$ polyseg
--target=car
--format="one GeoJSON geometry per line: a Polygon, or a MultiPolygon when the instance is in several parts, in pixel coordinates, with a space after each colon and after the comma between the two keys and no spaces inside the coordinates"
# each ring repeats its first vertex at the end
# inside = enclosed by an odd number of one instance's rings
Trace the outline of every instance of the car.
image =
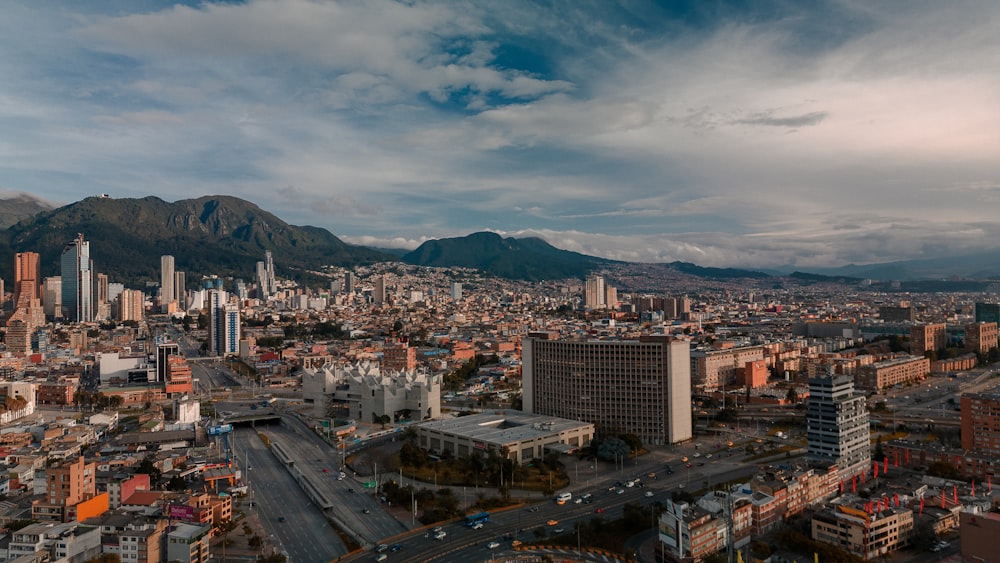
{"type": "Polygon", "coordinates": [[[614,486],[610,486],[608,489],[609,492],[612,492],[616,490],[616,487],[614,486]]]}
{"type": "Polygon", "coordinates": [[[633,481],[628,481],[625,483],[625,487],[630,488],[634,487],[635,486],[635,482],[633,481]]]}
{"type": "Polygon", "coordinates": [[[443,527],[439,526],[438,526],[434,528],[433,527],[432,532],[437,533],[443,531],[443,527]]]}
{"type": "Polygon", "coordinates": [[[560,534],[564,532],[566,530],[563,528],[556,528],[552,531],[556,534],[560,534]]]}
{"type": "Polygon", "coordinates": [[[391,545],[390,550],[392,552],[396,552],[402,549],[402,545],[398,543],[391,545]]]}
{"type": "Polygon", "coordinates": [[[434,536],[433,536],[435,540],[442,540],[446,537],[447,533],[446,532],[442,530],[434,534],[434,536]]]}
{"type": "Polygon", "coordinates": [[[596,513],[603,513],[605,512],[605,508],[601,507],[600,507],[595,510],[596,513]]]}
{"type": "Polygon", "coordinates": [[[547,521],[547,525],[550,526],[554,526],[558,524],[558,520],[552,519],[551,519],[547,521]]]}
{"type": "Polygon", "coordinates": [[[282,523],[286,521],[286,518],[283,516],[279,516],[277,520],[282,523]]]}
{"type": "Polygon", "coordinates": [[[686,466],[689,469],[695,466],[691,463],[687,463],[686,466]]]}
{"type": "Polygon", "coordinates": [[[666,466],[664,470],[668,475],[671,474],[673,474],[674,471],[673,470],[670,466],[666,466]]]}
{"type": "Polygon", "coordinates": [[[700,452],[695,452],[693,455],[693,457],[697,458],[701,457],[701,456],[700,452]]]}
{"type": "Polygon", "coordinates": [[[574,500],[574,504],[580,504],[582,503],[584,499],[581,497],[579,497],[574,500]]]}
{"type": "Polygon", "coordinates": [[[382,553],[388,550],[389,548],[390,547],[386,544],[380,544],[373,550],[377,553],[382,553]]]}
{"type": "Polygon", "coordinates": [[[529,512],[537,512],[539,509],[539,507],[537,506],[533,506],[528,509],[529,512]]]}
{"type": "Polygon", "coordinates": [[[581,498],[585,500],[592,498],[593,495],[591,493],[587,493],[583,495],[582,496],[581,498]]]}
{"type": "Polygon", "coordinates": [[[472,527],[473,530],[477,530],[483,528],[483,526],[484,526],[482,522],[476,522],[472,527]]]}
{"type": "Polygon", "coordinates": [[[362,512],[365,514],[370,514],[371,512],[372,511],[368,508],[364,508],[362,512]]]}
{"type": "Polygon", "coordinates": [[[341,471],[338,476],[338,479],[342,479],[346,477],[346,474],[342,471],[341,471]]]}
{"type": "Polygon", "coordinates": [[[353,493],[355,492],[353,488],[349,488],[347,489],[348,493],[353,493]]]}
{"type": "Polygon", "coordinates": [[[654,496],[654,493],[651,491],[647,491],[644,496],[648,498],[654,496]]]}
{"type": "Polygon", "coordinates": [[[615,487],[620,487],[624,484],[620,481],[618,481],[615,483],[615,487]]]}
{"type": "Polygon", "coordinates": [[[697,465],[698,466],[700,467],[705,465],[705,462],[698,462],[697,465]]]}
{"type": "Polygon", "coordinates": [[[388,554],[384,553],[381,553],[376,556],[374,560],[377,562],[385,561],[388,558],[388,554]]]}
{"type": "Polygon", "coordinates": [[[708,454],[704,457],[707,459],[711,459],[713,456],[713,454],[708,454]]]}
{"type": "Polygon", "coordinates": [[[496,541],[492,541],[487,544],[487,548],[493,550],[491,549],[496,549],[500,547],[500,543],[496,541]]]}
{"type": "Polygon", "coordinates": [[[620,494],[618,495],[624,494],[624,489],[618,489],[616,494],[620,494]]]}
{"type": "Polygon", "coordinates": [[[684,463],[687,463],[689,460],[690,459],[686,456],[685,456],[680,460],[684,463]]]}
{"type": "Polygon", "coordinates": [[[648,474],[647,472],[647,477],[651,479],[656,479],[656,473],[654,472],[649,472],[648,474]]]}
{"type": "Polygon", "coordinates": [[[329,472],[328,468],[323,468],[322,472],[325,473],[329,473],[329,472]]]}
{"type": "Polygon", "coordinates": [[[511,547],[514,548],[515,548],[519,546],[523,544],[521,543],[524,543],[519,540],[513,540],[511,543],[511,547]]]}

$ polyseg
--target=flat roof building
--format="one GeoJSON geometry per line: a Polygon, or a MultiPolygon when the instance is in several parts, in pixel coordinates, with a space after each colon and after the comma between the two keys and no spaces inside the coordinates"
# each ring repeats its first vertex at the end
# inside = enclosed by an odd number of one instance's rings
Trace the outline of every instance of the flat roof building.
{"type": "Polygon", "coordinates": [[[809,397],[806,413],[808,448],[807,456],[814,460],[836,464],[843,478],[866,470],[871,463],[869,418],[865,395],[855,392],[853,380],[850,376],[829,374],[825,376],[809,379],[809,397]]]}
{"type": "Polygon", "coordinates": [[[590,444],[594,434],[594,425],[577,421],[510,410],[505,410],[421,423],[415,426],[420,447],[439,454],[447,451],[458,457],[465,456],[477,450],[485,452],[489,450],[499,452],[506,447],[508,451],[508,458],[518,463],[543,458],[547,450],[569,453],[590,444]]]}

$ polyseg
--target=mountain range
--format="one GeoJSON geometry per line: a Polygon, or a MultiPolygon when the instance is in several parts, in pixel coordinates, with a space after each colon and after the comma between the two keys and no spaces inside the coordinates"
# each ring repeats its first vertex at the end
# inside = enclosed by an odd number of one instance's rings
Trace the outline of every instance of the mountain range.
{"type": "MultiPolygon", "coordinates": [[[[252,280],[256,263],[270,250],[280,277],[303,280],[312,278],[314,271],[324,266],[349,267],[380,262],[398,261],[425,266],[474,268],[498,277],[535,281],[573,278],[580,279],[596,271],[628,269],[631,264],[559,249],[539,238],[507,238],[488,232],[428,241],[411,251],[372,248],[347,244],[323,228],[290,225],[252,203],[233,196],[207,196],[170,203],[156,197],[130,198],[92,197],[56,208],[27,195],[0,199],[0,277],[12,280],[14,252],[39,252],[44,276],[59,275],[59,256],[67,243],[83,233],[98,271],[107,273],[110,279],[134,286],[159,279],[160,255],[173,254],[177,270],[188,272],[189,281],[204,275],[232,276],[252,280]]],[[[835,283],[854,285],[867,278],[878,280],[939,280],[922,286],[942,290],[941,279],[965,290],[979,290],[1000,277],[1000,250],[960,256],[865,265],[854,265],[787,274],[734,268],[708,268],[684,262],[655,265],[657,270],[695,279],[736,280],[764,280],[774,277],[796,284],[835,283]],[[975,282],[956,278],[976,278],[975,282]]],[[[911,283],[901,289],[918,291],[921,286],[911,283]]]]}

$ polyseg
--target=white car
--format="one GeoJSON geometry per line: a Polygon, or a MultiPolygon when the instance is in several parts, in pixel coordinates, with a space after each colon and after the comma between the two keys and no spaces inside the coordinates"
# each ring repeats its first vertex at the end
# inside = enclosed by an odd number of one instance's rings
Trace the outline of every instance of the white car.
{"type": "Polygon", "coordinates": [[[487,546],[488,549],[496,549],[500,547],[500,543],[495,541],[491,541],[487,546]]]}
{"type": "Polygon", "coordinates": [[[483,528],[483,523],[481,522],[476,522],[472,527],[472,529],[477,530],[483,528]]]}
{"type": "Polygon", "coordinates": [[[654,495],[655,494],[651,491],[647,491],[644,496],[648,498],[649,497],[653,497],[654,495]]]}
{"type": "Polygon", "coordinates": [[[442,530],[435,533],[435,535],[433,536],[435,540],[441,540],[445,538],[447,534],[446,532],[442,530]]]}

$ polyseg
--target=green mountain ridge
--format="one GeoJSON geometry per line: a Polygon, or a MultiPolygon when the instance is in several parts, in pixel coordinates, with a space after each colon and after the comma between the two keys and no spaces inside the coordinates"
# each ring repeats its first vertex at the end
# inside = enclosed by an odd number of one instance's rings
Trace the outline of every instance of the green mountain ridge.
{"type": "Polygon", "coordinates": [[[0,254],[0,275],[10,278],[14,252],[30,251],[39,252],[44,276],[59,275],[59,257],[66,244],[81,233],[88,242],[96,270],[111,275],[113,280],[133,284],[158,279],[161,255],[169,254],[175,256],[175,267],[194,276],[214,274],[252,280],[256,263],[263,259],[265,250],[273,251],[276,267],[283,277],[296,278],[323,265],[348,266],[389,260],[393,257],[364,247],[348,245],[323,228],[293,226],[247,201],[232,196],[205,196],[169,203],[153,196],[139,199],[93,197],[24,219],[4,231],[0,254]]]}

